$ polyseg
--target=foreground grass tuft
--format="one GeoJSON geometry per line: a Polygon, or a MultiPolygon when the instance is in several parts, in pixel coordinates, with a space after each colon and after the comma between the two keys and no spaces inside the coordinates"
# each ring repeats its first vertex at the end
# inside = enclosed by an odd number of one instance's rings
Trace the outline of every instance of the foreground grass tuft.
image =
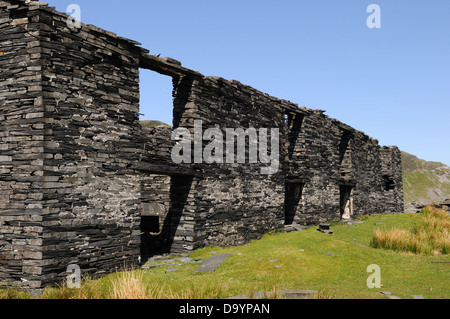
{"type": "Polygon", "coordinates": [[[416,254],[433,255],[437,255],[441,254],[445,255],[450,253],[450,215],[445,211],[431,206],[427,206],[422,211],[422,219],[410,230],[394,228],[389,230],[384,230],[376,229],[371,241],[371,246],[375,248],[381,248],[398,251],[409,252],[416,254]]]}
{"type": "Polygon", "coordinates": [[[14,287],[8,287],[5,289],[0,289],[0,300],[13,299],[31,299],[31,296],[25,292],[18,288],[14,287]]]}

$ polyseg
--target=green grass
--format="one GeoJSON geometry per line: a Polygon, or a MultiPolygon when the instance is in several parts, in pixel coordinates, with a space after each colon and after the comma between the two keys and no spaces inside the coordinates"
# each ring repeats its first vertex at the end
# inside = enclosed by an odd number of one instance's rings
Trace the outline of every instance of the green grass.
{"type": "Polygon", "coordinates": [[[42,298],[60,299],[65,298],[184,298],[192,299],[205,298],[224,298],[236,295],[260,291],[276,291],[280,289],[297,290],[318,290],[320,298],[368,299],[387,298],[379,291],[389,291],[402,298],[412,298],[412,295],[422,295],[426,298],[450,298],[450,290],[448,286],[449,272],[449,264],[431,262],[448,260],[448,256],[429,256],[371,248],[370,241],[375,230],[397,228],[410,229],[420,222],[422,214],[404,214],[400,215],[377,215],[363,218],[364,223],[351,227],[344,223],[332,224],[333,235],[320,233],[313,227],[300,232],[288,233],[272,233],[243,246],[222,248],[210,247],[194,251],[189,257],[196,258],[210,258],[212,252],[232,254],[214,273],[193,273],[199,264],[187,264],[179,267],[177,272],[165,273],[166,267],[110,275],[98,280],[86,280],[81,289],[55,288],[47,288],[42,298]],[[365,285],[369,274],[366,267],[375,263],[381,267],[381,288],[370,289],[365,285]],[[374,224],[382,221],[381,225],[374,224]]]}
{"type": "Polygon", "coordinates": [[[0,300],[5,299],[31,299],[31,296],[25,292],[15,287],[10,287],[6,289],[0,289],[0,300]]]}

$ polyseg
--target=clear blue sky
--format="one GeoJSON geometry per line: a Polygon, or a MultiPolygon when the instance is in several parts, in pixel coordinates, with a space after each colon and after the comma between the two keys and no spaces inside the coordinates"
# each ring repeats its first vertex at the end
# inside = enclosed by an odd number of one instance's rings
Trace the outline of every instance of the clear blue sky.
{"type": "MultiPolygon", "coordinates": [[[[269,94],[304,106],[326,110],[326,114],[352,126],[379,140],[381,145],[398,145],[400,149],[427,160],[440,161],[450,166],[450,0],[340,0],[167,0],[163,1],[143,0],[47,0],[51,5],[64,12],[69,4],[74,3],[81,7],[82,23],[92,24],[140,42],[154,54],[171,57],[181,61],[185,67],[197,70],[203,74],[237,80],[269,94]],[[366,11],[367,6],[373,3],[381,7],[381,29],[369,29],[365,23],[369,15],[366,11]]],[[[141,119],[152,119],[172,123],[171,78],[143,70],[141,77],[141,113],[146,114],[141,119]]]]}

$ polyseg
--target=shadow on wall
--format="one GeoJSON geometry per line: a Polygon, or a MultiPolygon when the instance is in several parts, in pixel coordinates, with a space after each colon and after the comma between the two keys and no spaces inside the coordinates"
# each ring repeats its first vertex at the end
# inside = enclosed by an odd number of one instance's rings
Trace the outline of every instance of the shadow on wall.
{"type": "Polygon", "coordinates": [[[186,220],[181,223],[181,218],[188,202],[188,196],[190,192],[194,177],[190,176],[172,176],[170,184],[170,205],[168,213],[165,217],[160,230],[160,223],[159,216],[142,216],[141,223],[141,259],[143,263],[150,257],[154,255],[184,250],[185,237],[193,237],[193,229],[191,234],[185,224],[186,220]]]}

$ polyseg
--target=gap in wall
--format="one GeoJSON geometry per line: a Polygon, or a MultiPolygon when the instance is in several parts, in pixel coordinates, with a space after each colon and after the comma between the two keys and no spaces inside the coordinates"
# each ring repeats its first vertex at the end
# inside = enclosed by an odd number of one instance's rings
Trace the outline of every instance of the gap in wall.
{"type": "Polygon", "coordinates": [[[301,212],[302,199],[304,184],[302,183],[296,183],[286,182],[285,187],[285,225],[291,225],[295,223],[296,218],[301,212]]]}
{"type": "Polygon", "coordinates": [[[139,119],[142,121],[146,120],[159,121],[172,126],[173,124],[173,84],[172,77],[160,74],[154,71],[140,68],[140,112],[141,114],[139,119]]]}

